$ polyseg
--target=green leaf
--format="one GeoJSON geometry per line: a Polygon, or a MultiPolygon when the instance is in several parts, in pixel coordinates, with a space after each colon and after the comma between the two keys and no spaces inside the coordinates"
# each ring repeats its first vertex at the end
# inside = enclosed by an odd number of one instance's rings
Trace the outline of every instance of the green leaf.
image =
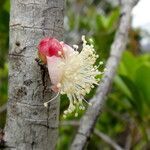
{"type": "Polygon", "coordinates": [[[136,69],[138,65],[137,66],[137,61],[136,57],[131,54],[130,52],[126,51],[123,55],[122,60],[120,64],[119,68],[118,72],[119,70],[119,74],[121,74],[127,76],[131,79],[135,78],[134,77],[134,74],[136,69]]]}
{"type": "Polygon", "coordinates": [[[140,90],[131,79],[126,76],[120,75],[122,76],[120,76],[123,81],[126,85],[132,94],[132,97],[127,99],[129,100],[129,101],[134,109],[137,111],[138,115],[142,115],[143,111],[143,102],[142,104],[143,98],[140,90]]]}
{"type": "Polygon", "coordinates": [[[9,13],[10,9],[10,0],[6,0],[4,5],[4,9],[9,13]]]}
{"type": "Polygon", "coordinates": [[[122,79],[119,75],[116,75],[114,79],[115,84],[120,88],[120,89],[127,97],[132,98],[132,94],[130,90],[122,79]]]}
{"type": "Polygon", "coordinates": [[[150,63],[146,63],[142,65],[136,70],[135,79],[136,86],[141,90],[139,91],[141,91],[144,98],[144,100],[150,107],[150,63]]]}
{"type": "Polygon", "coordinates": [[[112,30],[113,27],[114,29],[114,26],[118,20],[119,18],[119,9],[117,8],[116,10],[112,11],[108,19],[107,29],[112,30]]]}

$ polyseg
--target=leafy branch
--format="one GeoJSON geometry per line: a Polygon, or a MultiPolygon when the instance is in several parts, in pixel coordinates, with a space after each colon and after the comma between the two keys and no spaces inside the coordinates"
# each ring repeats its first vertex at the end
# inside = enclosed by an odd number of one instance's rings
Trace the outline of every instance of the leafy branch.
{"type": "Polygon", "coordinates": [[[106,66],[107,71],[105,72],[100,84],[97,90],[96,94],[90,101],[93,105],[90,107],[88,109],[85,114],[81,120],[78,131],[75,137],[71,146],[71,150],[81,150],[85,147],[88,140],[90,136],[94,129],[94,127],[99,116],[101,115],[103,107],[105,103],[106,97],[109,91],[114,77],[116,72],[117,67],[120,61],[122,54],[124,51],[127,43],[128,35],[128,31],[130,26],[131,14],[132,9],[136,4],[139,1],[137,0],[122,0],[122,5],[121,12],[120,23],[118,29],[118,30],[116,33],[114,41],[111,47],[110,57],[108,59],[106,66]]]}

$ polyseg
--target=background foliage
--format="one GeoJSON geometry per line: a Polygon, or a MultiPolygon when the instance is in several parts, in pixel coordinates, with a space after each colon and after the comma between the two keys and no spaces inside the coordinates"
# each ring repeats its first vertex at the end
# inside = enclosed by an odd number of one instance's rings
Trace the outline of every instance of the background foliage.
{"type": "MultiPolygon", "coordinates": [[[[7,59],[8,49],[9,27],[9,1],[7,0],[2,0],[4,1],[0,1],[0,106],[2,106],[5,102],[6,104],[7,98],[7,90],[8,78],[8,74],[7,59]]],[[[4,127],[5,119],[5,112],[4,112],[0,114],[0,128],[2,128],[4,127]]]]}
{"type": "MultiPolygon", "coordinates": [[[[134,149],[137,150],[150,148],[150,117],[149,113],[150,103],[150,53],[145,54],[141,53],[139,41],[140,39],[140,30],[136,30],[130,29],[130,34],[128,46],[126,51],[123,55],[122,59],[112,86],[111,92],[108,97],[107,103],[104,109],[104,112],[96,124],[96,128],[110,137],[122,147],[127,147],[130,142],[130,149],[134,149]]],[[[106,1],[102,0],[68,0],[65,19],[65,35],[64,39],[67,43],[74,44],[81,44],[81,35],[85,34],[87,38],[92,38],[97,52],[100,56],[100,60],[106,61],[109,55],[109,50],[119,23],[119,7],[115,7],[106,1]]],[[[6,103],[7,99],[8,66],[7,64],[8,44],[9,6],[9,0],[4,0],[0,2],[0,106],[6,103]]],[[[61,150],[68,149],[77,128],[76,126],[69,125],[69,120],[78,121],[84,112],[81,112],[79,116],[75,119],[74,115],[68,117],[65,121],[66,125],[62,125],[65,120],[60,116],[62,124],[60,126],[60,133],[57,148],[57,150],[61,150]]],[[[95,150],[102,149],[107,150],[112,149],[111,146],[106,143],[94,134],[93,134],[87,149],[91,149],[95,150]]],[[[64,95],[61,99],[61,114],[68,104],[64,95]]],[[[6,112],[0,113],[0,128],[3,128],[5,123],[5,116],[6,112]]],[[[94,95],[95,88],[86,98],[87,100],[94,95]]]]}

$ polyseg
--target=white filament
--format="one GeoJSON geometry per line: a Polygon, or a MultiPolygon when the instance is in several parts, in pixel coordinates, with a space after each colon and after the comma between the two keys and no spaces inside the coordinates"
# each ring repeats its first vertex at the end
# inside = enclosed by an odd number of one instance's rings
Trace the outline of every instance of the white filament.
{"type": "Polygon", "coordinates": [[[58,92],[55,97],[54,97],[48,101],[44,103],[44,106],[47,107],[48,105],[48,103],[52,102],[54,100],[59,96],[59,92],[58,92]]]}

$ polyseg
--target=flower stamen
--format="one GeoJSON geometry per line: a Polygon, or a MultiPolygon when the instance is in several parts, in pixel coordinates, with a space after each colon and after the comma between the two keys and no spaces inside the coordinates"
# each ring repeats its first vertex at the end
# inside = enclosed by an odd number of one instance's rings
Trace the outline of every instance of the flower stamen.
{"type": "Polygon", "coordinates": [[[48,101],[43,104],[45,105],[43,106],[48,107],[48,103],[52,102],[54,100],[59,96],[59,92],[58,92],[55,97],[54,97],[48,101]]]}

